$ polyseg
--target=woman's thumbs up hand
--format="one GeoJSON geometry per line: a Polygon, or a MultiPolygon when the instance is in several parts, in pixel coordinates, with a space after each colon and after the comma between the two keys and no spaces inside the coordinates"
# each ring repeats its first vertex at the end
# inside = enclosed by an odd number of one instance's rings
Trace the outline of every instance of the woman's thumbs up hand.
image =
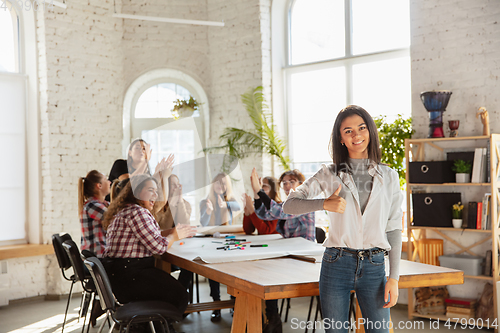
{"type": "Polygon", "coordinates": [[[338,188],[329,198],[325,199],[323,205],[323,209],[327,210],[327,211],[339,213],[344,213],[346,205],[346,203],[345,199],[339,196],[340,190],[341,192],[342,185],[340,184],[338,188]]]}

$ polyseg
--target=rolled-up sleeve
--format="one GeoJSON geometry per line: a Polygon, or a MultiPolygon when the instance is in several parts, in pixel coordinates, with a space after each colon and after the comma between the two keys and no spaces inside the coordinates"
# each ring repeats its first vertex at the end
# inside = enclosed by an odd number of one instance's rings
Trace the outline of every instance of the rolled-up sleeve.
{"type": "Polygon", "coordinates": [[[402,230],[402,222],[403,212],[402,210],[403,194],[399,184],[399,177],[397,173],[393,170],[391,170],[391,179],[390,177],[392,191],[392,195],[391,206],[389,211],[388,220],[385,232],[388,232],[394,230],[402,230]]]}
{"type": "Polygon", "coordinates": [[[292,191],[286,200],[283,205],[283,212],[297,215],[304,214],[316,211],[323,210],[324,199],[313,199],[325,191],[321,185],[323,177],[325,165],[323,165],[321,169],[313,176],[309,178],[302,184],[292,191]]]}

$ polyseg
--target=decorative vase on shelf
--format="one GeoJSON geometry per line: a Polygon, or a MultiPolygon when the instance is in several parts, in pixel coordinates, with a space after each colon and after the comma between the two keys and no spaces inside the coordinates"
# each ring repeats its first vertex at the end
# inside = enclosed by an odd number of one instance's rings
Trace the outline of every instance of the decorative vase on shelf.
{"type": "Polygon", "coordinates": [[[468,173],[456,173],[456,183],[469,183],[470,181],[470,174],[468,173]]]}
{"type": "Polygon", "coordinates": [[[452,223],[454,228],[462,228],[462,226],[463,220],[461,219],[452,219],[452,223]]]}

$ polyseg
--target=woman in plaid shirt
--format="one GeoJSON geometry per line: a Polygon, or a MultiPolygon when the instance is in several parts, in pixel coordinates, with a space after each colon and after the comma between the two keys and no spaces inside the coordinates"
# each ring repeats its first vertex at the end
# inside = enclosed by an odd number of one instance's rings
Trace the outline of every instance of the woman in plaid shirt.
{"type": "Polygon", "coordinates": [[[106,244],[104,231],[101,224],[105,212],[110,203],[104,199],[110,192],[110,181],[101,173],[95,170],[91,170],[86,176],[79,179],[78,184],[78,205],[82,232],[81,245],[81,250],[88,250],[92,252],[98,257],[102,257],[106,244]]]}
{"type": "Polygon", "coordinates": [[[160,230],[158,224],[152,214],[158,194],[158,188],[156,179],[146,174],[132,177],[130,181],[111,204],[104,218],[103,225],[107,230],[106,238],[107,242],[103,263],[110,278],[114,294],[120,302],[125,303],[132,301],[147,300],[159,300],[174,304],[181,313],[186,309],[188,301],[188,294],[178,281],[165,271],[155,268],[153,254],[164,254],[175,241],[194,235],[195,231],[193,227],[184,225],[177,226],[166,238],[160,230]]]}

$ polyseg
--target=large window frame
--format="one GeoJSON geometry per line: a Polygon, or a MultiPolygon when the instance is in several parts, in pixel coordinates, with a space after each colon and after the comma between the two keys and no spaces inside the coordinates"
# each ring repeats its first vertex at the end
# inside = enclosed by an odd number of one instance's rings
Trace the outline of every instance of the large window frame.
{"type": "MultiPolygon", "coordinates": [[[[291,107],[291,86],[289,83],[293,74],[341,67],[345,67],[346,105],[353,104],[354,99],[353,96],[354,89],[353,84],[353,66],[361,64],[394,59],[405,57],[410,57],[410,47],[398,48],[377,52],[355,55],[352,53],[352,32],[353,28],[352,11],[352,0],[344,0],[345,6],[345,56],[321,61],[292,65],[291,29],[292,11],[295,0],[289,0],[287,6],[286,29],[286,52],[285,54],[286,62],[283,66],[285,108],[284,117],[284,123],[286,130],[288,140],[290,157],[293,165],[297,167],[294,157],[293,141],[289,139],[295,134],[291,128],[291,114],[288,109],[291,107]]],[[[328,163],[331,161],[317,161],[317,163],[328,163]]]]}
{"type": "Polygon", "coordinates": [[[26,230],[26,235],[24,239],[16,239],[0,242],[0,246],[16,244],[40,244],[43,242],[42,237],[42,212],[41,199],[42,195],[41,186],[40,121],[38,94],[38,57],[35,15],[33,11],[27,11],[22,8],[18,8],[16,2],[11,2],[7,0],[9,9],[12,4],[17,13],[18,25],[18,40],[17,73],[5,72],[0,73],[6,79],[12,78],[12,80],[24,80],[25,128],[25,150],[19,154],[24,154],[25,162],[25,198],[26,202],[24,223],[26,230]]]}
{"type": "MultiPolygon", "coordinates": [[[[208,140],[209,132],[209,104],[207,95],[201,85],[192,77],[180,71],[171,69],[157,69],[144,74],[137,78],[130,86],[125,95],[123,117],[123,137],[122,146],[123,158],[126,158],[128,145],[134,139],[141,136],[140,133],[145,130],[153,130],[162,127],[167,128],[175,123],[175,130],[187,130],[195,132],[194,142],[199,151],[195,151],[195,158],[199,158],[202,149],[208,140]],[[191,117],[191,121],[185,119],[175,120],[171,118],[135,118],[135,107],[141,95],[149,88],[162,83],[174,83],[186,88],[199,103],[199,117],[191,117]]],[[[206,195],[205,184],[210,184],[204,173],[200,172],[195,174],[195,183],[200,185],[201,188],[195,191],[192,195],[194,198],[194,204],[192,207],[192,217],[191,221],[193,225],[199,224],[199,209],[197,205],[206,195]]]]}

